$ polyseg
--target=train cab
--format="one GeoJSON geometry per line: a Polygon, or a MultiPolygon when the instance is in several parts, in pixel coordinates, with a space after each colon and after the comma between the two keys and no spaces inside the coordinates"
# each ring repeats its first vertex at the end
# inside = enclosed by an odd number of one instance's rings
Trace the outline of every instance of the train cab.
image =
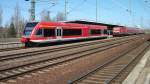
{"type": "Polygon", "coordinates": [[[21,42],[24,43],[25,43],[26,47],[28,45],[29,46],[30,41],[30,37],[33,30],[38,23],[39,22],[28,22],[27,24],[26,22],[26,26],[25,24],[24,30],[22,34],[21,42]]]}

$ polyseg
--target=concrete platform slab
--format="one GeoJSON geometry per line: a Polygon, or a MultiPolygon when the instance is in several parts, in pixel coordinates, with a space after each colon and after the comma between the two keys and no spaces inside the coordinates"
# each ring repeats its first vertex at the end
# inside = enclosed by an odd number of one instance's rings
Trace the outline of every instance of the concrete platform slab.
{"type": "Polygon", "coordinates": [[[145,55],[144,55],[140,61],[135,67],[125,80],[124,80],[122,84],[150,84],[150,49],[148,52],[147,51],[145,55]]]}

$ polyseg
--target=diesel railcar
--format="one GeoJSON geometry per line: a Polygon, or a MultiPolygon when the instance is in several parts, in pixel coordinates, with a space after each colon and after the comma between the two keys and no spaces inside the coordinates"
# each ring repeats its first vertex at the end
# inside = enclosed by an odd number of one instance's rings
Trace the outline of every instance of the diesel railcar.
{"type": "Polygon", "coordinates": [[[97,25],[88,25],[72,23],[58,22],[30,22],[26,24],[21,40],[21,42],[25,43],[25,45],[26,47],[33,46],[36,44],[47,43],[62,41],[78,40],[85,39],[95,38],[108,37],[109,35],[107,33],[107,26],[97,25]]]}

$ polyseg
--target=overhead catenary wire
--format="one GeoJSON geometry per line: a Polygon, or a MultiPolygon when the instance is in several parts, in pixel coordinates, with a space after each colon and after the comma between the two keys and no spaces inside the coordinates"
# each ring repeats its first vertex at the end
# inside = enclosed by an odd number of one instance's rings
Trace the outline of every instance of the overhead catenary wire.
{"type": "MultiPolygon", "coordinates": [[[[30,19],[31,21],[35,21],[35,7],[37,2],[40,1],[40,3],[43,2],[51,2],[53,8],[54,5],[55,7],[55,3],[50,1],[54,1],[52,0],[41,0],[43,1],[39,0],[31,0],[31,9],[29,10],[30,14],[30,19]]],[[[28,0],[27,0],[25,1],[30,1],[28,0]]]]}
{"type": "Polygon", "coordinates": [[[119,7],[123,8],[126,12],[131,13],[132,11],[127,7],[123,5],[121,4],[123,3],[121,3],[117,0],[118,1],[114,0],[110,0],[112,1],[118,5],[119,7]]]}
{"type": "Polygon", "coordinates": [[[81,9],[81,4],[83,6],[87,1],[88,0],[83,0],[82,2],[71,9],[69,9],[71,10],[66,13],[69,14],[72,12],[77,11],[80,7],[81,9]]]}
{"type": "MultiPolygon", "coordinates": [[[[150,1],[146,0],[141,0],[141,4],[139,1],[139,4],[145,13],[149,16],[150,12],[150,9],[149,11],[150,7],[147,5],[150,4],[150,1]],[[143,5],[141,5],[142,2],[143,5]]],[[[147,20],[146,22],[146,18],[145,19],[141,14],[141,17],[139,18],[141,26],[142,27],[144,27],[144,23],[149,21],[147,20]]],[[[150,19],[150,18],[147,18],[148,19],[150,19]]],[[[145,27],[146,27],[146,26],[145,25],[145,27]]]]}
{"type": "Polygon", "coordinates": [[[146,6],[150,8],[150,1],[148,0],[144,0],[144,4],[145,3],[148,5],[146,6]]]}
{"type": "Polygon", "coordinates": [[[121,8],[124,9],[125,12],[126,10],[127,14],[128,12],[131,17],[131,22],[132,24],[130,25],[134,26],[134,18],[135,14],[134,16],[135,12],[135,11],[132,10],[132,2],[133,1],[129,0],[129,7],[127,7],[121,3],[117,0],[118,1],[114,0],[110,0],[112,1],[116,4],[121,8]]]}
{"type": "MultiPolygon", "coordinates": [[[[150,1],[146,0],[143,1],[145,4],[142,5],[146,5],[142,8],[146,9],[146,12],[149,11],[150,11],[150,10],[147,10],[148,9],[150,9],[150,1]]],[[[149,14],[149,13],[148,12],[148,14],[149,14]]]]}

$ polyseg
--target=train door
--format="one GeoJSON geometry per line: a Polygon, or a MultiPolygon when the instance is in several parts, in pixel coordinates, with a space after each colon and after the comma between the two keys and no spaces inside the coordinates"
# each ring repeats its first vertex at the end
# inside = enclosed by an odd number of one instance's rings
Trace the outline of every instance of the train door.
{"type": "Polygon", "coordinates": [[[102,28],[100,32],[102,36],[103,34],[104,36],[104,30],[102,28]]]}
{"type": "Polygon", "coordinates": [[[112,37],[112,30],[107,30],[107,32],[108,38],[112,37]]]}
{"type": "Polygon", "coordinates": [[[56,34],[56,39],[62,39],[62,27],[57,27],[55,32],[56,34]]]}

